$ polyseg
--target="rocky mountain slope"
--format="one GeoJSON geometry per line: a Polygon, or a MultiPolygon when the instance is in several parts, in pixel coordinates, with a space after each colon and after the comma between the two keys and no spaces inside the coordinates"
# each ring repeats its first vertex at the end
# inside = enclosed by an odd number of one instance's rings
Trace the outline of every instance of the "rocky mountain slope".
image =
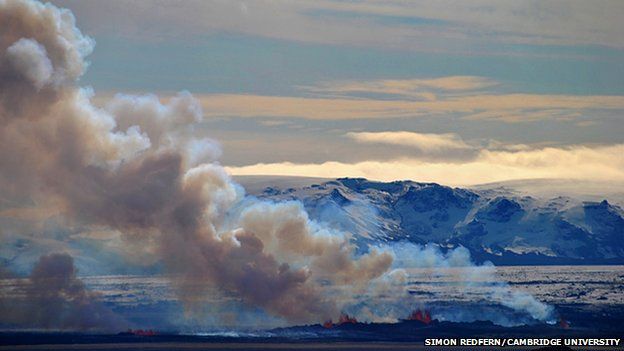
{"type": "Polygon", "coordinates": [[[420,183],[409,181],[377,182],[364,179],[343,178],[304,186],[286,187],[275,186],[253,189],[257,197],[276,201],[291,200],[301,200],[312,218],[338,229],[353,233],[355,241],[363,251],[371,244],[407,241],[423,244],[435,244],[449,248],[461,245],[469,248],[474,258],[479,261],[489,260],[497,264],[577,264],[624,263],[624,210],[606,200],[593,202],[583,201],[568,197],[545,199],[488,189],[474,190],[448,187],[433,183],[420,183]]]}

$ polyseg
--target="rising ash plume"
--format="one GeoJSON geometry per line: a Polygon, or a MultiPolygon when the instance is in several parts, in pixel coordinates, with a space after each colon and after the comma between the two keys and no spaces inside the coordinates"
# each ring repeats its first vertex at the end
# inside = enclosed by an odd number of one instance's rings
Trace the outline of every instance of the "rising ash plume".
{"type": "Polygon", "coordinates": [[[0,128],[0,195],[7,203],[33,202],[39,207],[54,202],[68,220],[76,224],[112,228],[131,238],[156,247],[183,301],[193,302],[210,287],[217,287],[249,304],[292,321],[322,320],[340,312],[333,299],[324,295],[314,277],[320,274],[331,282],[362,284],[383,274],[392,263],[390,253],[373,251],[356,259],[347,236],[323,232],[322,228],[313,227],[301,207],[295,204],[260,204],[246,209],[243,217],[228,222],[241,223],[231,230],[222,226],[229,209],[245,195],[216,161],[220,152],[215,141],[193,139],[185,128],[188,123],[203,119],[199,103],[186,92],[165,103],[153,96],[115,96],[103,110],[91,104],[92,91],[78,87],[77,82],[87,66],[85,58],[93,49],[94,42],[79,31],[70,12],[40,2],[8,0],[0,2],[0,128]]]}

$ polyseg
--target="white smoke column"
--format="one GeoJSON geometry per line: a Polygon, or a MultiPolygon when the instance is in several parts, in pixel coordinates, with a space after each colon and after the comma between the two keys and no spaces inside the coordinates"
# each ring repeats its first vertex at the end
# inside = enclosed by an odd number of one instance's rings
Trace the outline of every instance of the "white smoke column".
{"type": "Polygon", "coordinates": [[[497,276],[495,266],[488,262],[478,265],[473,262],[467,249],[463,247],[458,247],[443,254],[436,246],[422,246],[414,244],[396,244],[392,248],[396,258],[394,265],[405,269],[414,268],[426,268],[441,272],[445,269],[459,268],[461,273],[456,276],[457,282],[465,289],[477,286],[485,290],[485,297],[490,301],[528,315],[532,318],[539,321],[550,322],[554,321],[554,308],[537,300],[529,293],[513,289],[497,276]]]}
{"type": "Polygon", "coordinates": [[[153,95],[137,96],[117,95],[101,110],[90,102],[92,91],[77,87],[77,81],[87,65],[84,59],[92,50],[94,43],[76,28],[73,15],[50,4],[24,0],[0,0],[0,23],[12,23],[0,28],[0,198],[6,203],[33,203],[39,207],[53,202],[70,224],[115,230],[147,247],[155,246],[183,301],[189,305],[198,301],[213,288],[269,313],[296,322],[317,321],[336,316],[339,312],[337,301],[327,294],[321,282],[361,287],[386,272],[392,263],[392,254],[376,251],[357,257],[347,235],[332,232],[310,221],[300,204],[257,203],[244,210],[238,218],[231,218],[230,211],[243,199],[244,191],[233,182],[217,161],[220,151],[217,143],[208,139],[196,140],[192,137],[192,125],[203,118],[199,103],[189,93],[182,93],[165,104],[153,95]]]}

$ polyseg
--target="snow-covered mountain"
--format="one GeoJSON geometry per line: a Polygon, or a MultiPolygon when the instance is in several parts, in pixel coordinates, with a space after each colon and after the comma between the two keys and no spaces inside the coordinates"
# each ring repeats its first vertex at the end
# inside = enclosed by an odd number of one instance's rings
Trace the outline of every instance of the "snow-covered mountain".
{"type": "MultiPolygon", "coordinates": [[[[362,251],[367,250],[369,246],[404,241],[422,244],[434,243],[446,249],[461,245],[469,248],[476,261],[489,260],[498,265],[550,264],[624,264],[624,214],[621,197],[612,192],[606,201],[592,195],[591,200],[578,195],[553,197],[530,196],[528,192],[510,188],[508,184],[478,187],[471,189],[452,188],[432,183],[401,181],[387,183],[345,178],[336,180],[319,178],[246,176],[236,178],[251,195],[276,201],[301,200],[312,219],[343,231],[353,233],[353,239],[362,251]]],[[[139,258],[141,250],[137,250],[116,231],[95,230],[78,226],[66,229],[61,218],[50,218],[36,228],[42,232],[29,231],[23,220],[0,217],[0,267],[22,276],[28,275],[39,256],[52,252],[69,252],[74,256],[80,275],[149,274],[161,271],[162,266],[147,253],[139,258]]]]}
{"type": "Polygon", "coordinates": [[[618,206],[606,201],[589,202],[562,196],[549,199],[543,199],[497,189],[484,189],[472,190],[448,187],[433,183],[420,183],[409,181],[377,182],[364,179],[343,178],[306,185],[295,185],[279,186],[280,182],[272,182],[273,186],[257,187],[251,193],[257,197],[276,201],[289,200],[301,200],[312,219],[354,234],[354,240],[363,250],[371,244],[405,241],[424,244],[434,243],[444,247],[464,246],[470,249],[474,258],[480,261],[489,260],[498,264],[517,264],[624,263],[624,211],[618,206]]]}

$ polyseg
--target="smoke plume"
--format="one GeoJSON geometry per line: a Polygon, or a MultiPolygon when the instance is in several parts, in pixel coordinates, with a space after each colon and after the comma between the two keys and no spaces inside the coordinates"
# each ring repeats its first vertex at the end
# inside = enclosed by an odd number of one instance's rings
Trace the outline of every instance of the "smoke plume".
{"type": "Polygon", "coordinates": [[[4,326],[15,327],[86,330],[96,329],[113,331],[123,327],[125,322],[97,301],[97,295],[87,290],[82,282],[77,277],[72,257],[67,254],[52,254],[41,257],[35,266],[29,278],[16,284],[19,291],[13,296],[0,296],[0,309],[1,321],[4,326]]]}
{"type": "MultiPolygon", "coordinates": [[[[76,85],[87,65],[85,58],[93,49],[94,42],[76,28],[73,15],[52,5],[32,1],[0,0],[0,107],[0,197],[7,203],[34,203],[40,207],[53,202],[69,221],[83,226],[104,227],[120,231],[130,238],[156,247],[183,301],[192,303],[212,286],[237,297],[247,304],[292,321],[316,321],[335,316],[341,307],[321,289],[319,278],[329,283],[363,285],[385,273],[392,263],[392,254],[374,251],[357,258],[347,236],[329,232],[312,223],[299,205],[259,203],[244,210],[240,218],[231,218],[229,210],[245,196],[242,189],[233,182],[217,161],[220,151],[215,141],[194,139],[188,125],[203,118],[199,104],[189,93],[182,93],[165,104],[154,96],[115,96],[102,110],[91,103],[92,92],[76,85]]],[[[57,286],[62,290],[79,290],[72,270],[61,275],[68,286],[57,286]]],[[[57,274],[37,266],[31,279],[36,286],[48,274],[57,274]]],[[[42,258],[68,269],[66,256],[42,258]]]]}
{"type": "MultiPolygon", "coordinates": [[[[411,244],[404,244],[394,248],[395,258],[395,265],[399,267],[422,268],[432,269],[440,273],[444,269],[451,270],[455,268],[459,268],[454,278],[459,285],[460,289],[466,290],[472,288],[478,288],[484,292],[484,298],[491,303],[496,303],[528,316],[535,320],[550,322],[554,320],[554,311],[553,307],[539,301],[528,293],[512,289],[509,285],[498,277],[494,266],[488,262],[479,266],[473,262],[467,248],[460,247],[444,253],[434,246],[423,246],[411,244]]],[[[449,318],[454,320],[457,318],[449,318]]]]}

